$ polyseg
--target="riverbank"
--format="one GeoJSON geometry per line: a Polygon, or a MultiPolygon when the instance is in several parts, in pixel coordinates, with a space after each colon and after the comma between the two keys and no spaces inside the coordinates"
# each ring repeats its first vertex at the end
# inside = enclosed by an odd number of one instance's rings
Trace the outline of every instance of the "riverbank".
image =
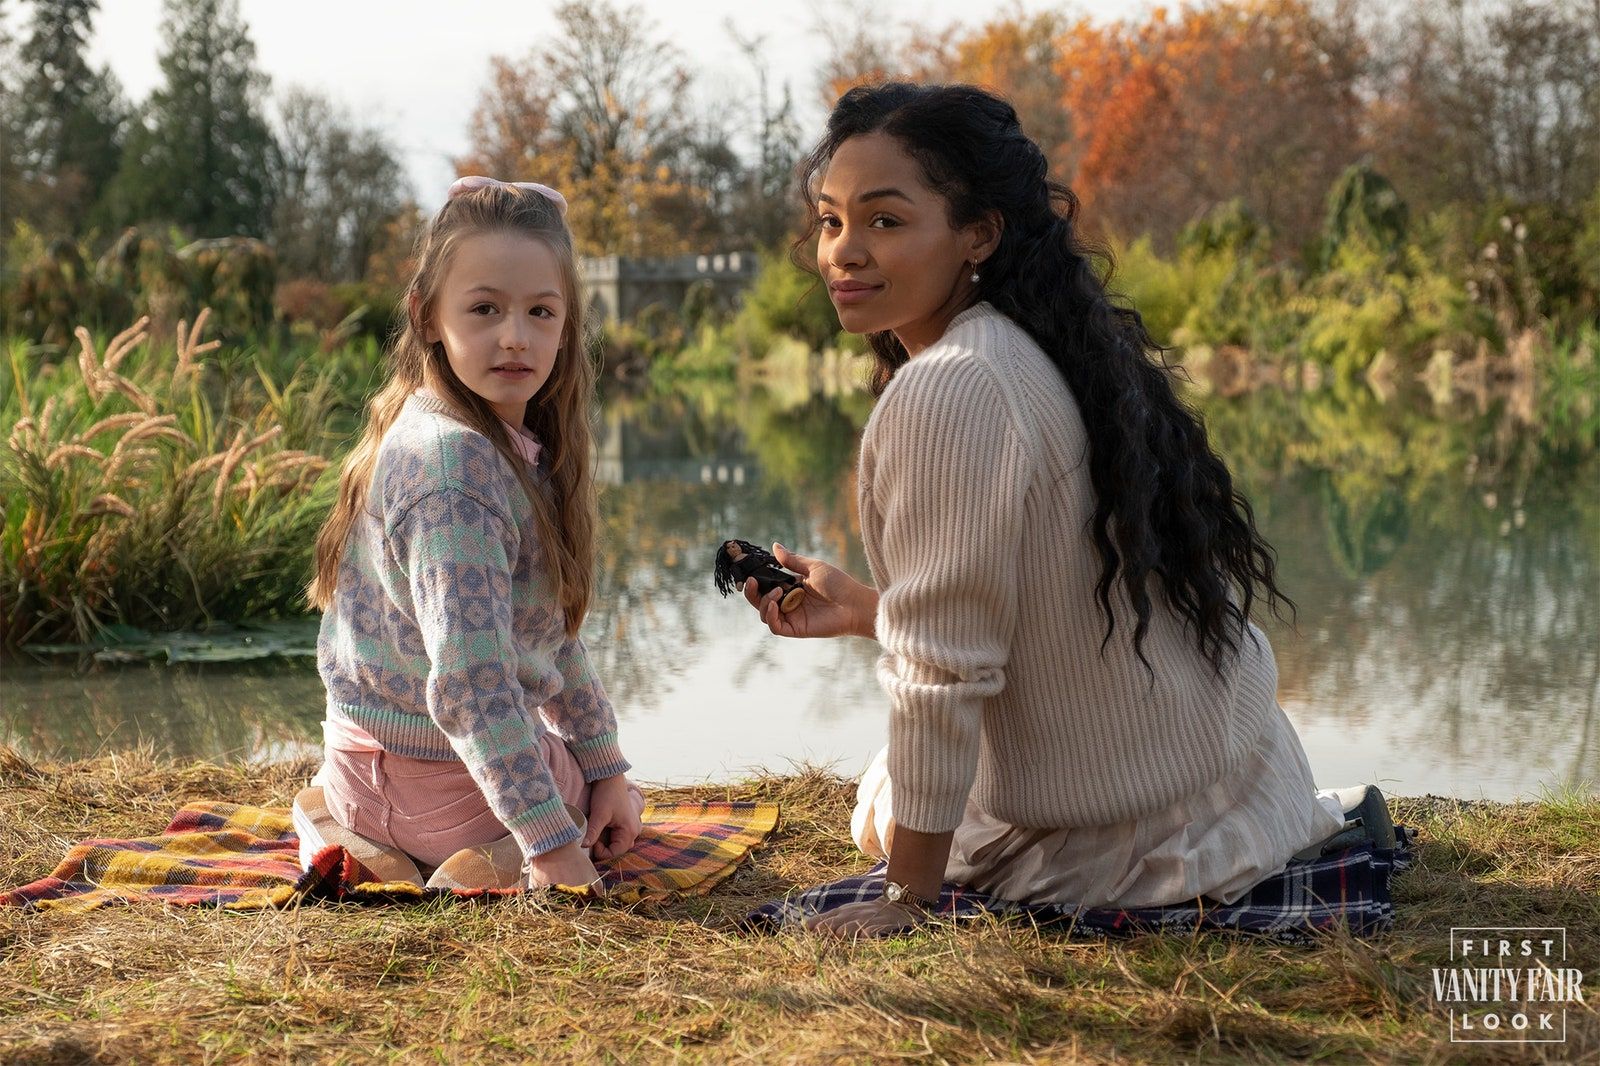
{"type": "MultiPolygon", "coordinates": [[[[0,1063],[287,1061],[934,1061],[1242,1062],[1591,1061],[1600,1056],[1600,1018],[1592,1002],[1568,1008],[1564,1045],[1449,1044],[1447,1013],[1433,1002],[1431,967],[1447,965],[1452,925],[1565,926],[1568,965],[1600,974],[1600,795],[1515,804],[1471,803],[1433,797],[1394,799],[1396,819],[1419,828],[1418,863],[1395,881],[1396,930],[1372,942],[1333,937],[1317,948],[1293,948],[1218,937],[1097,942],[990,924],[848,947],[796,936],[750,937],[730,924],[757,902],[867,865],[846,841],[853,785],[827,773],[809,772],[665,792],[675,797],[777,800],[785,814],[775,840],[711,896],[635,910],[512,902],[497,905],[331,906],[242,914],[193,909],[113,907],[78,916],[0,912],[0,1063]]],[[[315,767],[304,761],[257,765],[172,762],[143,752],[37,766],[0,748],[0,883],[9,888],[47,874],[72,842],[85,837],[157,834],[182,801],[205,798],[283,805],[315,767]]]]}

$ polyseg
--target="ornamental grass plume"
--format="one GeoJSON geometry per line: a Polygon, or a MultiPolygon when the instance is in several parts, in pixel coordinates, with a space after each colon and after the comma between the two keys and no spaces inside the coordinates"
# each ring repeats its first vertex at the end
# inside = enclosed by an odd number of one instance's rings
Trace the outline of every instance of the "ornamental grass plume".
{"type": "Polygon", "coordinates": [[[260,370],[247,377],[223,373],[211,358],[219,342],[200,340],[210,311],[204,309],[191,324],[180,321],[173,348],[154,348],[143,318],[101,347],[84,327],[75,331],[79,349],[75,363],[47,364],[40,349],[12,345],[8,380],[0,379],[0,422],[8,444],[0,456],[0,646],[93,640],[114,623],[149,629],[183,628],[218,618],[235,619],[300,609],[299,593],[308,575],[310,546],[330,500],[331,485],[321,484],[332,457],[289,445],[307,434],[286,432],[278,413],[291,409],[298,427],[325,425],[338,400],[326,381],[298,375],[281,387],[260,370]]]}

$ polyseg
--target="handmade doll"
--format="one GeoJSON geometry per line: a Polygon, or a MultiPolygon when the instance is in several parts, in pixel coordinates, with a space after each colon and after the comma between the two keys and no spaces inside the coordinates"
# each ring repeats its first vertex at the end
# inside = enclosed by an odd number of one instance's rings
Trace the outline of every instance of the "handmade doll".
{"type": "Polygon", "coordinates": [[[763,596],[777,588],[788,590],[781,600],[780,609],[785,615],[800,606],[805,599],[805,590],[798,575],[783,569],[771,553],[749,542],[731,538],[720,545],[715,558],[715,586],[724,597],[742,587],[748,578],[755,578],[759,594],[763,596]]]}

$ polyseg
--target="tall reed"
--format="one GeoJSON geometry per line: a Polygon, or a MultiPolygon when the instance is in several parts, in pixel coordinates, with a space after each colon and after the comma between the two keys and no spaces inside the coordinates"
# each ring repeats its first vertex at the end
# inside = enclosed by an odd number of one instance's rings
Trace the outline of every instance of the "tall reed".
{"type": "Polygon", "coordinates": [[[252,358],[250,374],[239,373],[240,353],[221,353],[217,341],[201,342],[210,309],[179,325],[172,348],[152,345],[144,317],[102,346],[80,326],[76,362],[48,363],[42,349],[15,343],[9,348],[8,374],[0,373],[0,431],[8,434],[0,460],[0,646],[93,639],[114,623],[159,630],[302,609],[298,594],[308,577],[311,543],[332,498],[331,458],[340,441],[327,428],[350,403],[327,373],[311,369],[278,383],[252,358]]]}

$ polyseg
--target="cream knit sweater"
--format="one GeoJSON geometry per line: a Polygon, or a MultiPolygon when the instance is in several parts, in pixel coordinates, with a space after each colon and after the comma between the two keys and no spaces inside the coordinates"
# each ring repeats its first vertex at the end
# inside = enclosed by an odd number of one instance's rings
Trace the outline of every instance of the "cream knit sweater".
{"type": "MultiPolygon", "coordinates": [[[[985,303],[958,314],[942,338],[902,367],[882,395],[864,432],[858,469],[863,540],[880,596],[876,626],[884,650],[877,673],[890,698],[889,764],[897,823],[914,830],[939,833],[958,827],[968,795],[986,812],[1019,826],[1045,828],[1096,826],[1138,819],[1172,806],[1237,770],[1268,728],[1290,728],[1275,700],[1277,669],[1266,638],[1252,625],[1239,654],[1219,678],[1159,592],[1143,647],[1153,678],[1132,649],[1134,614],[1118,583],[1113,591],[1117,630],[1102,652],[1104,620],[1093,593],[1101,561],[1087,530],[1094,508],[1086,432],[1075,401],[1052,363],[1023,329],[985,303]]],[[[1285,813],[1308,807],[1314,786],[1302,761],[1285,779],[1303,794],[1283,797],[1285,813]]]]}

